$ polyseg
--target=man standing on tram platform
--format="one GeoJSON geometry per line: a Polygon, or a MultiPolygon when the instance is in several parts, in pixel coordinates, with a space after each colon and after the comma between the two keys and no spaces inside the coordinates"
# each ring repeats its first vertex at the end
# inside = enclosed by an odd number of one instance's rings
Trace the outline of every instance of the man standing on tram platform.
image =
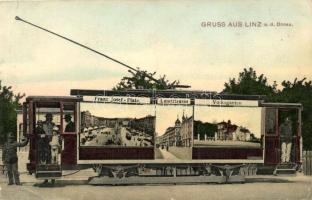
{"type": "Polygon", "coordinates": [[[52,139],[53,130],[55,130],[57,128],[54,122],[53,121],[53,115],[50,113],[45,114],[46,120],[42,122],[42,128],[45,134],[44,136],[46,141],[47,147],[45,147],[49,149],[46,149],[47,154],[47,158],[45,158],[46,162],[46,164],[51,164],[51,149],[49,143],[52,139]]]}
{"type": "Polygon", "coordinates": [[[286,117],[284,122],[280,125],[279,129],[281,144],[282,142],[281,149],[281,162],[284,163],[289,163],[290,161],[292,146],[292,136],[293,138],[292,131],[292,125],[291,120],[287,117],[286,117]]]}
{"type": "Polygon", "coordinates": [[[53,139],[52,138],[52,134],[53,130],[56,126],[53,122],[53,115],[50,113],[48,113],[45,115],[46,119],[46,120],[42,122],[42,127],[49,140],[53,139]]]}

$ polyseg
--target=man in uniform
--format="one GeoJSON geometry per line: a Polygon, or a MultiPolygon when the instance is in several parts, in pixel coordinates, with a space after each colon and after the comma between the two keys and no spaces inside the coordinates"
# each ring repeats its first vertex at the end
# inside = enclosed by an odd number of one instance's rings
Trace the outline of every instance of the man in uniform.
{"type": "Polygon", "coordinates": [[[10,132],[8,133],[7,142],[4,144],[3,149],[2,156],[2,160],[6,167],[9,180],[8,186],[9,185],[11,185],[15,183],[16,185],[20,185],[19,175],[18,168],[18,164],[17,166],[18,161],[17,152],[17,147],[23,147],[27,145],[28,141],[27,138],[25,141],[25,139],[20,143],[15,141],[14,138],[13,134],[10,132]]]}
{"type": "Polygon", "coordinates": [[[280,137],[282,145],[281,148],[282,149],[281,156],[281,161],[282,163],[286,163],[290,162],[291,151],[292,147],[292,125],[290,119],[287,117],[286,116],[284,123],[281,124],[279,128],[280,137]]]}
{"type": "Polygon", "coordinates": [[[47,148],[43,151],[46,152],[46,159],[45,157],[46,164],[51,164],[51,149],[49,143],[52,139],[53,130],[57,129],[57,127],[53,121],[53,115],[50,113],[45,114],[46,120],[42,122],[42,128],[44,132],[45,133],[43,137],[46,137],[44,138],[45,144],[45,148],[47,148]]]}
{"type": "Polygon", "coordinates": [[[47,113],[45,117],[46,117],[46,120],[42,122],[42,127],[46,135],[49,140],[49,142],[52,138],[52,134],[53,130],[56,126],[53,122],[53,115],[51,113],[47,113]]]}

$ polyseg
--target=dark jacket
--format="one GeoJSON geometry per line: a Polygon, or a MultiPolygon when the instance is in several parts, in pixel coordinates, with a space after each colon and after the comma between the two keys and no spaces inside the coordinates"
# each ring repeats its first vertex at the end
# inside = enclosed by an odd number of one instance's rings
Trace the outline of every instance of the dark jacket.
{"type": "Polygon", "coordinates": [[[68,123],[65,128],[65,132],[75,132],[75,123],[71,121],[69,122],[68,123]]]}
{"type": "Polygon", "coordinates": [[[282,142],[288,142],[286,143],[292,142],[292,127],[291,123],[282,123],[280,127],[279,128],[280,135],[281,141],[282,142]]]}
{"type": "Polygon", "coordinates": [[[26,140],[20,143],[15,141],[14,141],[10,143],[8,142],[5,143],[3,147],[2,154],[2,160],[4,164],[11,164],[16,163],[18,159],[17,154],[17,147],[22,147],[27,145],[28,141],[29,140],[26,140]]]}

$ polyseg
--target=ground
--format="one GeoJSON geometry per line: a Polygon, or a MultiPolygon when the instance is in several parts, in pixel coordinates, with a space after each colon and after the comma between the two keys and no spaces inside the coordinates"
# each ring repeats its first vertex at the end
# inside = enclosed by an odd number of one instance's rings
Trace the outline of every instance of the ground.
{"type": "Polygon", "coordinates": [[[172,185],[146,185],[142,186],[138,185],[128,186],[95,186],[87,185],[87,177],[91,175],[91,171],[83,171],[57,181],[55,187],[41,187],[38,181],[32,176],[22,173],[21,176],[22,186],[7,186],[3,176],[0,177],[0,200],[22,199],[39,200],[43,199],[52,200],[91,200],[101,199],[118,200],[123,199],[144,200],[148,199],[163,200],[189,200],[193,199],[204,200],[208,199],[219,200],[231,200],[235,199],[250,200],[293,200],[297,199],[304,200],[312,200],[312,177],[304,176],[299,174],[295,177],[284,177],[270,176],[248,177],[246,184],[228,184],[172,185]]]}

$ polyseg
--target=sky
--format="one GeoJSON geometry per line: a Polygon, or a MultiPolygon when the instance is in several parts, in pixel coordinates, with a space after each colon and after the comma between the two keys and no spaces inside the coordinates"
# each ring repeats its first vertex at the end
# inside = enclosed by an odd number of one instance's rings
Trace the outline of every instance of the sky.
{"type": "Polygon", "coordinates": [[[107,59],[59,38],[14,19],[17,16],[77,41],[119,60],[133,67],[138,67],[151,72],[155,71],[160,75],[166,74],[169,80],[180,80],[182,84],[192,85],[192,89],[214,91],[220,91],[224,88],[224,84],[231,77],[237,77],[244,67],[252,67],[260,74],[265,74],[268,78],[269,83],[306,77],[312,80],[312,0],[278,0],[274,1],[264,0],[240,0],[232,1],[228,0],[194,1],[153,1],[135,0],[133,1],[26,1],[0,2],[0,79],[4,85],[12,85],[14,91],[25,93],[29,95],[69,95],[71,89],[110,89],[116,85],[122,77],[128,75],[127,69],[107,59]],[[264,23],[279,22],[292,24],[290,26],[256,27],[203,27],[202,24],[208,22],[223,22],[227,24],[231,22],[239,22],[246,23],[258,21],[264,23]]]}

